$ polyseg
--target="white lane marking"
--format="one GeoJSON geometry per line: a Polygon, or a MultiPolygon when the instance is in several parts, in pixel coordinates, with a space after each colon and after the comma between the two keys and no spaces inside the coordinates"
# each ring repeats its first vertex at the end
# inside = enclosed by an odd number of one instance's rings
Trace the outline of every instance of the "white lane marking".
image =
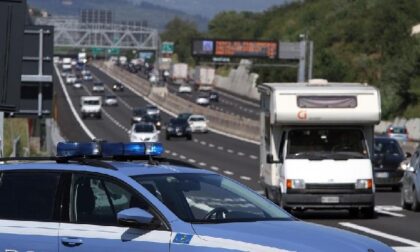
{"type": "Polygon", "coordinates": [[[70,110],[72,111],[73,115],[86,134],[87,134],[90,139],[94,139],[96,138],[94,134],[90,131],[86,125],[80,117],[79,113],[77,112],[71,99],[66,88],[60,73],[56,65],[57,64],[54,64],[54,68],[59,79],[60,84],[62,88],[68,104],[69,104],[70,110]]]}
{"type": "Polygon", "coordinates": [[[228,170],[226,170],[222,171],[226,174],[232,176],[230,175],[234,175],[234,173],[233,172],[228,170]]]}
{"type": "Polygon", "coordinates": [[[178,156],[178,155],[175,151],[174,153],[173,151],[172,156],[178,156]]]}
{"type": "Polygon", "coordinates": [[[420,247],[391,247],[397,252],[418,252],[420,251],[420,247]]]}
{"type": "Polygon", "coordinates": [[[187,158],[183,155],[180,155],[179,157],[184,160],[187,158]]]}
{"type": "Polygon", "coordinates": [[[206,166],[207,164],[203,162],[200,162],[199,165],[202,166],[206,166]]]}
{"type": "Polygon", "coordinates": [[[172,152],[168,150],[165,150],[166,155],[167,154],[170,154],[172,152]]]}
{"type": "Polygon", "coordinates": [[[378,214],[379,213],[392,216],[395,217],[405,217],[405,215],[404,214],[396,213],[394,212],[398,212],[404,210],[400,207],[394,206],[375,206],[375,210],[378,214]]]}
{"type": "Polygon", "coordinates": [[[227,152],[229,153],[233,153],[235,152],[231,149],[228,149],[227,152]]]}
{"type": "Polygon", "coordinates": [[[219,150],[223,150],[225,148],[222,146],[218,146],[217,149],[219,150]]]}
{"type": "Polygon", "coordinates": [[[411,246],[418,247],[420,247],[420,242],[415,241],[411,240],[401,237],[393,235],[379,231],[362,226],[347,222],[340,222],[339,225],[356,230],[380,237],[390,240],[396,241],[400,243],[407,244],[411,246]]]}
{"type": "Polygon", "coordinates": [[[245,154],[241,152],[238,152],[237,155],[242,156],[246,155],[245,154]]]}
{"type": "Polygon", "coordinates": [[[248,156],[252,159],[256,160],[258,157],[254,155],[253,155],[248,156]]]}
{"type": "Polygon", "coordinates": [[[208,144],[204,141],[201,141],[200,144],[204,145],[208,144]]]}
{"type": "Polygon", "coordinates": [[[199,143],[198,139],[197,140],[196,138],[192,140],[197,143],[198,141],[199,143]]]}
{"type": "Polygon", "coordinates": [[[215,166],[211,166],[210,169],[214,171],[219,171],[220,169],[219,168],[215,166]]]}
{"type": "Polygon", "coordinates": [[[208,145],[210,148],[214,148],[216,146],[214,144],[210,144],[208,145]]]}
{"type": "Polygon", "coordinates": [[[188,162],[193,163],[197,162],[193,159],[188,159],[188,162]]]}
{"type": "Polygon", "coordinates": [[[240,176],[240,179],[247,181],[251,181],[251,178],[246,176],[240,176]]]}

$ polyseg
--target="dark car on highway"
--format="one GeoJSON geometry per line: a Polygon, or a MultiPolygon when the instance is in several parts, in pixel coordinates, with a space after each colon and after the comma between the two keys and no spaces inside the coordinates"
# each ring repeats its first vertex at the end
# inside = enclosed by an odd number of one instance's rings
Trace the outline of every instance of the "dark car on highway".
{"type": "Polygon", "coordinates": [[[145,109],[141,108],[137,108],[133,109],[133,114],[131,118],[131,124],[137,123],[142,121],[145,116],[147,116],[147,111],[145,109]]]}
{"type": "Polygon", "coordinates": [[[113,88],[112,86],[113,91],[124,91],[124,87],[121,83],[117,82],[113,85],[113,88]]]}
{"type": "Polygon", "coordinates": [[[149,122],[154,124],[157,130],[160,130],[162,125],[161,118],[159,114],[151,114],[153,115],[148,114],[144,116],[142,122],[149,122]]]}
{"type": "Polygon", "coordinates": [[[189,124],[187,120],[178,118],[174,118],[172,119],[171,119],[166,128],[166,140],[170,140],[173,137],[186,137],[187,141],[192,139],[192,132],[189,124]]]}
{"type": "Polygon", "coordinates": [[[374,171],[374,179],[375,185],[379,187],[382,186],[391,187],[395,191],[399,190],[400,186],[400,182],[403,175],[403,170],[399,169],[401,162],[405,160],[406,157],[397,140],[391,138],[385,137],[375,137],[374,142],[374,155],[373,159],[374,171]]]}
{"type": "Polygon", "coordinates": [[[211,91],[209,95],[210,101],[217,102],[219,101],[219,93],[214,91],[211,91]]]}

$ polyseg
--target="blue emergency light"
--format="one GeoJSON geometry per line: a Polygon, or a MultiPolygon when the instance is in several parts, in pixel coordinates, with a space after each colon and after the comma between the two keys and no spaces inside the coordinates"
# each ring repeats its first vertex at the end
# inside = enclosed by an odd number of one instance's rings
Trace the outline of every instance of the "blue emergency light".
{"type": "Polygon", "coordinates": [[[150,143],[138,142],[126,143],[90,142],[86,143],[72,142],[60,142],[57,146],[57,156],[62,158],[79,157],[88,157],[95,158],[93,157],[114,158],[139,158],[151,156],[161,156],[164,152],[164,146],[160,143],[150,143]]]}

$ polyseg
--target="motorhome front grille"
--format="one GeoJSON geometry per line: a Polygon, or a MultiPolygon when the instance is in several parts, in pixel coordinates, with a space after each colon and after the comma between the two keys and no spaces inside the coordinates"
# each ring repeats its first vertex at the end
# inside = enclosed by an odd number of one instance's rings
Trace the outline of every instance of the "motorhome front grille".
{"type": "Polygon", "coordinates": [[[351,183],[341,183],[337,184],[306,184],[306,189],[311,190],[354,190],[355,188],[355,184],[351,183]]]}

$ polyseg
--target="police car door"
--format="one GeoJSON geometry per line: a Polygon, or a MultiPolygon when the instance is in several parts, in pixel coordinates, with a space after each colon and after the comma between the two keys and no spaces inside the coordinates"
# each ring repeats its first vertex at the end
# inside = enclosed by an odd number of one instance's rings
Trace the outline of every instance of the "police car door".
{"type": "Polygon", "coordinates": [[[57,212],[59,208],[58,200],[60,179],[60,173],[49,172],[45,171],[14,171],[0,172],[0,251],[19,252],[25,252],[29,251],[38,252],[54,252],[58,251],[58,247],[57,242],[59,225],[57,212]]]}
{"type": "Polygon", "coordinates": [[[155,215],[146,202],[136,193],[127,186],[112,179],[97,175],[81,174],[74,174],[72,178],[68,208],[69,210],[69,223],[61,223],[59,233],[59,240],[60,252],[98,251],[105,252],[123,251],[127,252],[132,251],[163,252],[169,251],[169,244],[171,233],[163,224],[160,228],[145,228],[147,229],[123,227],[118,225],[116,215],[119,211],[134,207],[143,209],[153,214],[156,222],[162,221],[155,215]]]}

